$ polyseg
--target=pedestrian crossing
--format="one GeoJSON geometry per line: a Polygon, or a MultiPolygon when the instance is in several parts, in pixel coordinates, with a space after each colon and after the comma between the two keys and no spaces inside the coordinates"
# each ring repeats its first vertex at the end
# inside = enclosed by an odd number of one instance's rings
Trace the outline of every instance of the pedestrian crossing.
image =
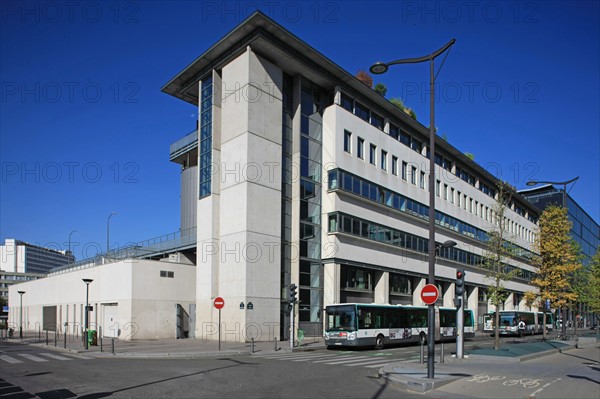
{"type": "Polygon", "coordinates": [[[12,353],[9,355],[5,353],[0,353],[0,361],[5,362],[11,364],[15,364],[24,363],[29,361],[37,363],[42,363],[52,361],[69,361],[77,359],[88,360],[94,359],[93,357],[89,357],[80,355],[72,354],[67,354],[61,355],[50,353],[38,353],[34,354],[28,353],[12,353]]]}
{"type": "Polygon", "coordinates": [[[394,361],[389,355],[385,355],[373,354],[369,355],[363,354],[351,354],[308,352],[286,352],[284,353],[276,353],[254,354],[253,356],[266,359],[273,360],[295,362],[309,362],[315,364],[322,364],[336,366],[353,367],[380,368],[394,361]]]}

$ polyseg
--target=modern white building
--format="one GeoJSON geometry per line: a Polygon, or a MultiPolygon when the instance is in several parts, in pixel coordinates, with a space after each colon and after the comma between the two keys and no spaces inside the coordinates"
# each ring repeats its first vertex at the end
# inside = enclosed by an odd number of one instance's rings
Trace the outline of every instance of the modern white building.
{"type": "Polygon", "coordinates": [[[118,338],[122,340],[188,337],[191,326],[188,314],[195,311],[195,279],[196,269],[194,265],[142,259],[129,259],[96,266],[83,266],[58,272],[41,279],[11,286],[9,290],[9,325],[17,327],[22,321],[23,331],[56,331],[80,335],[85,328],[86,293],[91,309],[89,316],[89,328],[101,332],[102,336],[118,338]],[[83,279],[91,279],[88,293],[83,279]]]}
{"type": "MultiPolygon", "coordinates": [[[[91,318],[106,331],[111,328],[106,321],[116,313],[119,327],[135,322],[139,338],[181,335],[181,330],[173,327],[177,304],[189,313],[189,336],[215,340],[217,320],[221,320],[222,339],[229,341],[287,339],[290,335],[289,289],[292,284],[299,286],[294,325],[309,335],[322,335],[324,308],[331,303],[362,302],[422,305],[420,292],[428,276],[428,189],[436,190],[436,245],[452,239],[458,246],[440,250],[435,271],[440,294],[439,305],[453,306],[456,268],[466,270],[466,307],[473,310],[479,323],[490,308],[486,295],[487,280],[480,264],[494,216],[497,179],[443,139],[437,139],[435,156],[436,187],[428,187],[428,129],[304,42],[261,13],[256,13],[222,38],[163,87],[163,91],[198,108],[198,128],[170,146],[170,160],[181,165],[181,231],[195,231],[195,265],[145,260],[125,260],[114,263],[67,270],[39,281],[20,284],[28,323],[43,323],[43,306],[55,307],[57,323],[82,323],[83,278],[93,278],[89,293],[96,313],[91,318]],[[224,298],[225,305],[219,312],[213,304],[216,297],[224,298]],[[174,271],[174,279],[159,277],[167,270],[174,271]]],[[[515,192],[504,221],[517,254],[508,265],[519,270],[519,275],[505,285],[509,292],[504,309],[525,308],[524,293],[532,289],[529,283],[535,270],[530,261],[539,210],[515,192]]],[[[11,304],[18,298],[15,287],[10,289],[11,304]]],[[[18,320],[12,306],[10,320],[18,320]]]]}
{"type": "MultiPolygon", "coordinates": [[[[252,324],[268,331],[276,323],[281,337],[289,336],[288,290],[291,284],[299,285],[299,301],[294,323],[310,335],[321,335],[324,306],[342,302],[399,303],[421,305],[420,290],[428,275],[428,129],[330,60],[261,13],[257,12],[221,39],[163,87],[163,91],[198,108],[197,145],[189,145],[195,135],[187,135],[171,148],[171,159],[182,164],[182,180],[195,175],[186,201],[197,214],[197,336],[203,336],[202,323],[213,323],[218,317],[211,300],[220,295],[226,302],[222,315],[225,328],[233,330],[252,324]],[[254,305],[251,311],[241,306],[250,302],[254,305]]],[[[489,282],[479,266],[494,215],[497,179],[441,138],[436,143],[436,215],[437,227],[436,244],[453,239],[458,245],[440,252],[435,275],[441,294],[439,305],[453,306],[455,269],[464,268],[467,272],[467,305],[480,317],[489,310],[485,289],[489,282]]],[[[509,263],[520,270],[518,277],[506,284],[510,292],[504,308],[525,308],[523,294],[531,289],[529,282],[535,269],[528,263],[539,211],[515,192],[505,221],[519,255],[509,263]]]]}

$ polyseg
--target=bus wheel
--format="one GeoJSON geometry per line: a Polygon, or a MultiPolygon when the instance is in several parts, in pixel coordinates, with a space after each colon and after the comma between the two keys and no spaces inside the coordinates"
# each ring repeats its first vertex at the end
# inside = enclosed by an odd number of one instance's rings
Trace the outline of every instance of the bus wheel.
{"type": "Polygon", "coordinates": [[[375,349],[380,350],[384,348],[384,336],[381,334],[379,334],[376,338],[375,349]]]}
{"type": "Polygon", "coordinates": [[[427,342],[427,337],[425,333],[423,332],[421,332],[419,336],[419,342],[421,345],[425,345],[427,342]]]}

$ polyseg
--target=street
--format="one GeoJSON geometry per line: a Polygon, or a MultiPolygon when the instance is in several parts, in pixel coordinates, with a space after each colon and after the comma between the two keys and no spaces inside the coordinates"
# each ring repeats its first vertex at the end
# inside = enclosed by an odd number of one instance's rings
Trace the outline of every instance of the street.
{"type": "MultiPolygon", "coordinates": [[[[307,351],[259,351],[251,355],[211,357],[193,359],[103,358],[56,351],[44,347],[3,342],[0,357],[0,398],[20,399],[37,398],[166,398],[228,397],[261,398],[299,397],[366,398],[416,397],[447,398],[470,397],[493,398],[518,397],[553,398],[597,398],[600,391],[599,349],[574,349],[521,363],[467,361],[457,366],[450,358],[455,344],[444,344],[447,363],[440,364],[441,345],[437,343],[436,368],[460,367],[460,376],[457,380],[425,394],[408,391],[384,379],[378,378],[378,370],[385,365],[400,362],[411,365],[419,365],[419,346],[400,346],[379,350],[330,350],[322,349],[307,351]]],[[[488,336],[466,342],[466,350],[490,346],[493,342],[488,336]]],[[[516,338],[504,338],[503,343],[510,342],[516,338]]]]}

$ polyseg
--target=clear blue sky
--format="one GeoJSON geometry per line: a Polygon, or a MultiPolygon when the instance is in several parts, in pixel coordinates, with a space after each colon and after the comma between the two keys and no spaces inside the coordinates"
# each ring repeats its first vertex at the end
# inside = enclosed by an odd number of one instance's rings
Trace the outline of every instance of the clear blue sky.
{"type": "MultiPolygon", "coordinates": [[[[70,232],[78,259],[105,249],[107,216],[113,211],[119,213],[111,218],[111,245],[123,245],[179,230],[179,166],[169,162],[169,145],[195,128],[196,108],[159,91],[163,85],[255,10],[256,6],[301,39],[351,73],[368,68],[372,63],[428,54],[453,38],[457,39],[437,79],[436,126],[459,150],[474,153],[477,162],[521,190],[529,179],[562,181],[581,176],[569,193],[596,221],[600,220],[599,190],[600,150],[600,7],[598,1],[568,2],[357,2],[310,1],[206,2],[21,2],[7,0],[0,2],[0,151],[2,170],[0,200],[0,239],[15,238],[42,245],[66,248],[70,232]]],[[[429,125],[428,68],[426,64],[397,66],[375,80],[388,86],[388,97],[402,97],[425,126],[429,125]]]]}

